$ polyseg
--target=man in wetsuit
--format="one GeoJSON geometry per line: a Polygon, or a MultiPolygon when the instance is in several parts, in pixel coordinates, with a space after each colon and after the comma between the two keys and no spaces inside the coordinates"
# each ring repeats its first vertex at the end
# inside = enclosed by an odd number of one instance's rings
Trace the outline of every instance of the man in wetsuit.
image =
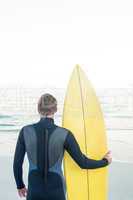
{"type": "Polygon", "coordinates": [[[38,104],[38,111],[40,115],[40,119],[37,123],[29,124],[21,128],[18,138],[15,151],[13,165],[13,170],[19,196],[22,197],[26,197],[27,200],[66,200],[66,184],[65,179],[63,175],[62,168],[62,162],[65,149],[80,167],[82,169],[94,169],[107,166],[112,162],[112,158],[109,150],[102,160],[94,160],[89,158],[81,152],[80,147],[71,131],[65,128],[58,126],[54,123],[54,114],[57,110],[57,100],[50,94],[46,93],[40,97],[38,104]],[[29,162],[28,185],[28,190],[23,181],[23,169],[22,167],[25,154],[26,152],[28,157],[29,162]]]}

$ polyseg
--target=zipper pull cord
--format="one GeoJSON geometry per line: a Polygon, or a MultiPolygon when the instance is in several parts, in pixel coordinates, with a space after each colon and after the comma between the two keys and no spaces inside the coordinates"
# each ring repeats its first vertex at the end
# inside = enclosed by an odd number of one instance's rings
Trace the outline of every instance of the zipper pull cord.
{"type": "Polygon", "coordinates": [[[45,183],[47,183],[47,175],[48,165],[47,161],[48,163],[48,131],[49,130],[45,129],[45,134],[44,132],[45,136],[45,164],[44,173],[45,183]]]}

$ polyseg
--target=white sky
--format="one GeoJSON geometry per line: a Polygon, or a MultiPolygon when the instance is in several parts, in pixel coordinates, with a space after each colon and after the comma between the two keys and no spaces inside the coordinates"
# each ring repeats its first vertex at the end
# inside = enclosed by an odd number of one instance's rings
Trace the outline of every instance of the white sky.
{"type": "Polygon", "coordinates": [[[35,0],[22,0],[1,0],[0,3],[0,86],[15,84],[27,86],[39,86],[52,85],[56,87],[65,87],[75,64],[77,63],[81,64],[83,69],[87,74],[89,78],[95,87],[127,87],[133,84],[133,28],[133,5],[132,0],[110,0],[112,1],[104,0],[63,0],[35,0]]]}

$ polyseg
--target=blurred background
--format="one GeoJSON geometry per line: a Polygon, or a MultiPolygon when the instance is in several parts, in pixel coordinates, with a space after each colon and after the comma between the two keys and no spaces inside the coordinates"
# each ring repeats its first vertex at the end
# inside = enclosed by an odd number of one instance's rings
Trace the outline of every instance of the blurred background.
{"type": "MultiPolygon", "coordinates": [[[[93,85],[99,98],[104,115],[109,147],[112,151],[113,157],[113,162],[109,169],[109,200],[133,200],[133,133],[133,82],[132,73],[133,61],[132,57],[133,53],[133,15],[132,8],[133,4],[131,0],[114,0],[110,1],[102,0],[101,1],[95,0],[91,1],[83,0],[48,0],[50,1],[42,0],[25,0],[21,1],[17,0],[0,1],[0,161],[1,165],[0,176],[0,184],[1,190],[0,195],[0,199],[12,199],[16,200],[19,199],[17,193],[14,181],[12,167],[13,156],[17,138],[20,128],[26,124],[36,122],[39,118],[37,111],[37,102],[42,93],[48,92],[56,96],[58,103],[58,112],[55,117],[55,122],[61,126],[62,111],[65,92],[72,71],[75,64],[79,63],[93,85]]],[[[25,158],[24,169],[24,173],[25,183],[27,180],[28,164],[25,158]]]]}
{"type": "MultiPolygon", "coordinates": [[[[133,119],[133,88],[121,89],[123,88],[115,88],[111,89],[100,89],[96,90],[98,96],[101,103],[102,109],[104,114],[109,148],[112,150],[113,157],[113,161],[109,168],[109,200],[132,200],[133,194],[132,185],[133,187],[133,119]]],[[[52,94],[57,98],[58,102],[58,111],[55,115],[55,123],[61,126],[62,120],[61,121],[62,116],[63,106],[66,88],[38,88],[10,87],[6,88],[0,88],[1,99],[0,102],[1,109],[0,112],[0,160],[1,166],[0,177],[0,185],[2,189],[0,195],[1,199],[12,199],[16,200],[18,199],[16,187],[13,175],[12,165],[14,152],[19,131],[22,126],[35,122],[39,120],[39,116],[37,112],[37,103],[38,99],[43,93],[48,92],[52,94]]],[[[25,183],[27,183],[27,179],[28,167],[27,157],[25,157],[24,168],[24,175],[25,183]]]]}

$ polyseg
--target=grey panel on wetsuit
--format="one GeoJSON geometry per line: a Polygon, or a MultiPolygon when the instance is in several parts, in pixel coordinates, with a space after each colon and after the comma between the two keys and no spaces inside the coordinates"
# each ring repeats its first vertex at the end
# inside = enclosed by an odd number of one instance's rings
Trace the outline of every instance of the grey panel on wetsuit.
{"type": "MultiPolygon", "coordinates": [[[[68,132],[67,129],[61,127],[57,127],[50,136],[49,141],[48,151],[49,163],[49,167],[53,166],[56,163],[62,153],[62,157],[63,157],[64,147],[65,146],[63,146],[68,132]]],[[[32,125],[28,125],[24,127],[24,139],[25,141],[27,154],[30,161],[35,165],[37,165],[37,139],[35,130],[33,126],[32,125]]]]}
{"type": "Polygon", "coordinates": [[[27,153],[28,157],[29,160],[35,165],[37,165],[37,142],[36,133],[34,127],[31,125],[27,125],[29,126],[25,126],[24,129],[24,137],[26,148],[27,153]]]}
{"type": "Polygon", "coordinates": [[[51,135],[49,139],[49,144],[48,151],[49,157],[48,155],[49,159],[49,167],[52,167],[58,160],[61,154],[63,158],[64,148],[64,144],[68,131],[65,129],[61,127],[57,127],[51,135]]]}
{"type": "Polygon", "coordinates": [[[62,153],[54,165],[50,168],[49,169],[50,172],[53,172],[58,174],[61,178],[63,189],[65,197],[66,195],[66,181],[62,171],[62,165],[63,151],[62,153]]]}

